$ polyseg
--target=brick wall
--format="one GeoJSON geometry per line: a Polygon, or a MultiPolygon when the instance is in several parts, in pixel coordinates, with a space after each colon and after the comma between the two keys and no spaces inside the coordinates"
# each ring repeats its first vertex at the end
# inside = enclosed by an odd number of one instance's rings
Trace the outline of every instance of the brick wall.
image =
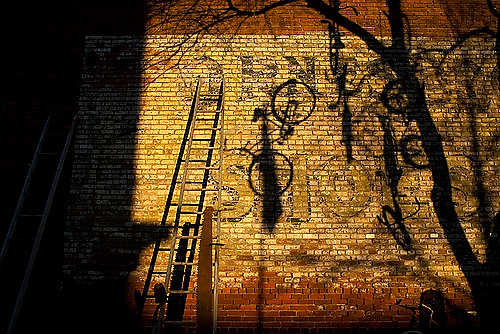
{"type": "MultiPolygon", "coordinates": [[[[410,60],[416,65],[418,79],[425,87],[427,107],[439,132],[451,178],[453,200],[464,237],[443,232],[431,196],[434,180],[422,147],[421,129],[404,115],[411,97],[402,92],[402,81],[354,36],[343,36],[339,68],[345,65],[345,90],[332,73],[328,31],[311,31],[298,34],[272,34],[206,35],[180,56],[172,54],[172,45],[183,36],[151,35],[144,38],[88,37],[86,43],[86,63],[82,74],[81,121],[76,137],[71,198],[66,231],[65,274],[84,285],[103,280],[126,281],[130,308],[134,308],[132,292],[144,284],[153,246],[186,123],[197,76],[205,79],[203,90],[213,89],[223,74],[225,83],[225,141],[223,182],[222,243],[220,271],[219,327],[226,329],[249,328],[274,331],[285,328],[405,327],[412,313],[395,305],[398,299],[402,304],[417,305],[422,291],[432,288],[442,290],[450,316],[449,327],[460,323],[451,316],[453,310],[475,311],[477,306],[454,242],[470,246],[476,258],[468,260],[471,265],[488,262],[484,226],[500,209],[498,133],[499,126],[497,69],[493,38],[473,37],[454,49],[455,37],[416,37],[411,40],[410,60]],[[257,167],[264,145],[269,145],[275,164],[276,196],[265,197],[264,180],[257,167]],[[284,116],[294,107],[295,119],[284,116]]],[[[194,318],[193,299],[184,316],[194,318]]],[[[192,285],[196,288],[196,275],[192,275],[192,285]]]]}
{"type": "MultiPolygon", "coordinates": [[[[414,37],[440,37],[449,36],[457,37],[474,29],[486,26],[494,27],[496,23],[495,17],[491,15],[485,0],[470,0],[466,2],[458,0],[421,0],[419,1],[401,1],[401,7],[414,37]]],[[[306,5],[306,1],[299,0],[288,5],[279,7],[263,15],[249,16],[242,23],[240,18],[226,20],[220,24],[210,27],[212,33],[217,34],[223,33],[256,34],[274,34],[285,35],[302,34],[303,32],[320,31],[325,29],[321,22],[324,18],[306,5]]],[[[185,34],[200,27],[197,23],[193,25],[193,20],[199,20],[199,11],[213,10],[219,8],[227,8],[227,0],[208,0],[197,2],[195,6],[191,0],[180,0],[166,3],[160,0],[148,0],[149,5],[146,17],[146,31],[151,34],[185,34]]],[[[376,36],[391,36],[390,28],[386,17],[387,9],[387,1],[363,0],[340,1],[341,7],[350,6],[355,7],[358,14],[350,9],[344,10],[342,13],[376,36]]],[[[236,0],[232,2],[236,7],[243,10],[257,10],[276,1],[270,0],[262,0],[250,2],[236,0]]]]}

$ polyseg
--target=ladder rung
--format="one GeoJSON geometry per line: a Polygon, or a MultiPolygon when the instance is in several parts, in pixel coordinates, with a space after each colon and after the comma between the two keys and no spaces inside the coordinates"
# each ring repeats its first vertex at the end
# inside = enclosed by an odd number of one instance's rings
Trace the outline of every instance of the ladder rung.
{"type": "Polygon", "coordinates": [[[21,214],[17,216],[21,217],[41,217],[44,215],[42,214],[21,214]]]}
{"type": "Polygon", "coordinates": [[[199,110],[198,109],[197,114],[215,114],[220,113],[221,110],[217,109],[215,110],[199,110]]]}
{"type": "Polygon", "coordinates": [[[211,167],[189,167],[188,170],[217,170],[221,168],[218,166],[213,166],[211,167]]]}
{"type": "Polygon", "coordinates": [[[215,188],[202,188],[198,189],[184,189],[184,191],[190,191],[188,192],[197,191],[208,191],[210,192],[215,191],[219,191],[219,189],[215,188]]]}
{"type": "Polygon", "coordinates": [[[199,215],[203,214],[203,211],[199,211],[193,212],[195,211],[180,211],[180,214],[194,214],[199,215]]]}
{"type": "Polygon", "coordinates": [[[175,238],[180,239],[191,239],[195,240],[200,238],[200,236],[178,236],[175,238]]]}
{"type": "Polygon", "coordinates": [[[195,326],[196,324],[196,322],[192,321],[188,321],[170,320],[165,320],[164,323],[167,324],[174,325],[178,325],[195,326]]]}
{"type": "MultiPolygon", "coordinates": [[[[192,252],[196,250],[188,249],[190,248],[186,249],[182,249],[176,248],[173,250],[177,252],[179,251],[192,252]]],[[[171,251],[171,249],[169,248],[159,248],[158,251],[171,251]]]]}
{"type": "Polygon", "coordinates": [[[182,249],[176,248],[175,251],[178,252],[180,251],[185,252],[195,252],[196,250],[190,248],[182,249]]]}
{"type": "Polygon", "coordinates": [[[219,146],[208,146],[206,147],[191,147],[191,150],[202,150],[217,149],[221,147],[219,146]]]}
{"type": "MultiPolygon", "coordinates": [[[[200,215],[204,215],[204,192],[221,192],[220,185],[209,184],[205,179],[209,172],[206,170],[222,170],[222,161],[218,163],[212,159],[213,150],[222,151],[224,144],[220,139],[216,141],[216,135],[222,136],[223,126],[223,119],[217,120],[222,115],[223,95],[223,83],[221,82],[220,91],[216,94],[200,94],[200,83],[198,82],[191,110],[192,123],[186,125],[182,147],[177,158],[178,163],[185,163],[184,175],[179,177],[176,173],[170,188],[167,213],[170,214],[169,208],[173,207],[176,216],[172,226],[167,226],[173,229],[173,238],[167,243],[156,241],[155,252],[170,252],[159,255],[168,258],[168,266],[158,263],[157,253],[152,255],[148,271],[148,278],[144,284],[144,292],[148,305],[152,304],[156,298],[153,294],[151,284],[157,279],[166,278],[167,275],[173,276],[178,271],[189,273],[190,265],[197,269],[201,263],[195,258],[197,242],[201,238],[199,227],[203,228],[204,224],[200,224],[200,215]],[[190,192],[183,200],[182,196],[183,191],[190,192]],[[196,105],[198,99],[204,101],[204,103],[196,105]],[[200,172],[193,171],[188,174],[188,170],[200,170],[200,172]],[[201,179],[201,175],[205,175],[203,181],[201,179]],[[187,184],[193,184],[193,186],[184,186],[187,184]],[[192,155],[188,154],[192,149],[192,155]],[[196,120],[202,122],[197,124],[196,120]],[[184,199],[187,203],[182,203],[184,199]],[[153,280],[152,275],[156,275],[153,280]]],[[[166,294],[173,299],[178,295],[195,294],[197,289],[173,285],[174,289],[170,286],[170,282],[165,282],[166,294]]],[[[189,324],[189,321],[170,321],[163,319],[158,319],[161,324],[189,324]]],[[[219,209],[217,214],[221,215],[219,209]]]]}
{"type": "MultiPolygon", "coordinates": [[[[184,323],[188,324],[189,323],[193,323],[194,325],[194,322],[175,321],[171,320],[172,321],[166,321],[164,322],[173,323],[184,323]]],[[[145,299],[155,299],[155,296],[153,295],[146,295],[145,299]]],[[[189,292],[173,292],[176,293],[195,293],[195,290],[186,290],[189,292]]],[[[174,291],[186,291],[184,290],[171,290],[174,291]]]]}
{"type": "Polygon", "coordinates": [[[181,251],[179,252],[185,252],[185,253],[189,252],[193,252],[197,251],[190,248],[182,249],[176,248],[175,251],[177,252],[181,251]]]}
{"type": "Polygon", "coordinates": [[[167,293],[174,294],[187,294],[194,293],[197,291],[193,290],[171,290],[167,293]]]}
{"type": "Polygon", "coordinates": [[[198,263],[197,262],[193,262],[188,261],[184,262],[172,262],[173,265],[181,265],[185,266],[192,265],[198,265],[198,263]]]}
{"type": "MultiPolygon", "coordinates": [[[[206,163],[207,161],[208,160],[200,159],[195,159],[193,160],[188,160],[189,163],[206,163]]],[[[182,160],[180,161],[182,162],[186,162],[186,160],[184,159],[182,160]]]]}
{"type": "Polygon", "coordinates": [[[40,155],[56,155],[59,153],[53,152],[39,152],[40,155]]]}
{"type": "Polygon", "coordinates": [[[186,223],[181,226],[180,224],[178,227],[180,230],[182,227],[187,228],[195,228],[203,226],[203,224],[198,224],[186,222],[186,223]]]}

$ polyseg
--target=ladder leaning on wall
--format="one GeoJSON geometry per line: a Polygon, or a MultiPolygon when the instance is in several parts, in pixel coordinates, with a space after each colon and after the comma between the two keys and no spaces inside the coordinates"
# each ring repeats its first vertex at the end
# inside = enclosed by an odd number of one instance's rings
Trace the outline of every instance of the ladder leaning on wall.
{"type": "Polygon", "coordinates": [[[166,202],[163,216],[159,227],[169,231],[169,238],[165,240],[158,239],[155,243],[148,271],[142,292],[136,292],[139,314],[150,313],[155,308],[153,316],[152,332],[156,334],[161,332],[162,328],[169,327],[169,332],[175,332],[175,328],[188,325],[184,319],[187,296],[195,297],[196,291],[190,283],[192,271],[198,266],[197,243],[201,236],[200,229],[203,229],[202,216],[210,198],[215,202],[216,228],[211,244],[214,248],[214,257],[212,282],[205,282],[212,285],[212,325],[215,332],[217,318],[218,260],[220,241],[220,205],[222,181],[222,163],[224,139],[224,110],[223,106],[224,84],[222,79],[217,92],[201,93],[204,86],[202,81],[198,80],[194,94],[184,134],[166,202]],[[173,219],[173,225],[167,225],[167,221],[173,219]]]}

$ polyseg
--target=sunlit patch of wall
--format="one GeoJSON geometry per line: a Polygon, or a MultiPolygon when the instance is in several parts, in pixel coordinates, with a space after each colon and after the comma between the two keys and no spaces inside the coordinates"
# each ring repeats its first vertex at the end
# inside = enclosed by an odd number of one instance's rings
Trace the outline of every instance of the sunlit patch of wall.
{"type": "MultiPolygon", "coordinates": [[[[220,300],[219,317],[221,327],[276,328],[304,326],[314,327],[401,326],[409,321],[410,314],[394,307],[397,298],[415,306],[422,291],[429,288],[439,288],[452,305],[469,310],[474,308],[469,288],[435,216],[430,197],[433,182],[419,140],[420,133],[414,124],[407,123],[400,108],[410,108],[400,94],[396,78],[358,39],[346,38],[341,60],[347,64],[346,89],[353,90],[346,104],[338,103],[338,84],[329,79],[328,36],[325,32],[294,36],[256,35],[205,37],[179,57],[170,57],[171,45],[179,36],[150,36],[145,43],[144,71],[137,127],[131,222],[158,224],[161,217],[197,77],[205,78],[205,90],[211,88],[210,78],[224,76],[226,87],[225,103],[226,109],[223,191],[223,209],[220,300]],[[259,171],[265,136],[276,164],[276,196],[269,200],[279,201],[280,214],[266,218],[265,179],[259,171]],[[346,106],[350,110],[352,161],[347,158],[346,139],[342,134],[346,106]],[[297,107],[294,120],[283,116],[292,103],[297,107]],[[398,175],[396,196],[390,178],[398,175]],[[402,224],[394,225],[397,212],[401,214],[402,224]]],[[[453,185],[453,197],[468,241],[476,252],[480,261],[484,261],[485,245],[479,221],[475,178],[471,162],[473,132],[462,93],[473,90],[478,98],[474,99],[475,130],[480,138],[478,158],[483,162],[481,169],[489,199],[490,216],[499,211],[498,164],[498,96],[495,92],[493,41],[472,38],[468,43],[477,56],[470,60],[478,66],[472,87],[466,86],[468,72],[461,67],[462,56],[452,54],[445,57],[438,51],[416,52],[431,48],[434,40],[418,39],[413,42],[419,74],[426,87],[429,108],[443,138],[453,185]]],[[[151,243],[143,247],[136,266],[128,279],[131,291],[142,288],[152,251],[151,243]]],[[[186,317],[194,317],[193,300],[186,317]]],[[[444,48],[454,45],[451,40],[439,44],[444,48]]]]}

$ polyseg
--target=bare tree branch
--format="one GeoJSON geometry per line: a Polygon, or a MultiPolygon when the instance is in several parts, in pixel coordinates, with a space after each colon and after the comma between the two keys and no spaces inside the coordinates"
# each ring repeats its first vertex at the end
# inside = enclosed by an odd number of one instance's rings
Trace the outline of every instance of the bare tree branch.
{"type": "Polygon", "coordinates": [[[387,17],[391,28],[392,42],[392,48],[399,50],[404,50],[405,48],[404,41],[405,43],[405,35],[403,17],[404,16],[401,9],[401,2],[398,0],[385,0],[389,10],[387,17]]]}
{"type": "Polygon", "coordinates": [[[451,54],[455,50],[460,47],[469,39],[475,36],[479,36],[480,35],[485,34],[489,35],[493,37],[495,36],[495,32],[492,31],[489,27],[485,26],[471,31],[458,37],[457,41],[448,49],[444,50],[440,50],[443,52],[443,57],[441,61],[440,62],[440,66],[442,65],[450,53],[451,54]]]}
{"type": "Polygon", "coordinates": [[[356,23],[350,20],[346,17],[341,14],[332,7],[327,4],[321,0],[305,0],[309,7],[315,10],[326,18],[338,24],[351,32],[363,40],[371,50],[387,59],[386,55],[388,48],[378,40],[370,33],[365,29],[356,23]]]}
{"type": "Polygon", "coordinates": [[[248,10],[244,10],[239,8],[233,4],[232,0],[226,0],[228,5],[228,9],[235,11],[238,15],[247,16],[253,16],[263,14],[275,8],[283,6],[292,3],[299,1],[297,0],[281,0],[270,4],[265,6],[258,10],[252,11],[248,10]]]}

